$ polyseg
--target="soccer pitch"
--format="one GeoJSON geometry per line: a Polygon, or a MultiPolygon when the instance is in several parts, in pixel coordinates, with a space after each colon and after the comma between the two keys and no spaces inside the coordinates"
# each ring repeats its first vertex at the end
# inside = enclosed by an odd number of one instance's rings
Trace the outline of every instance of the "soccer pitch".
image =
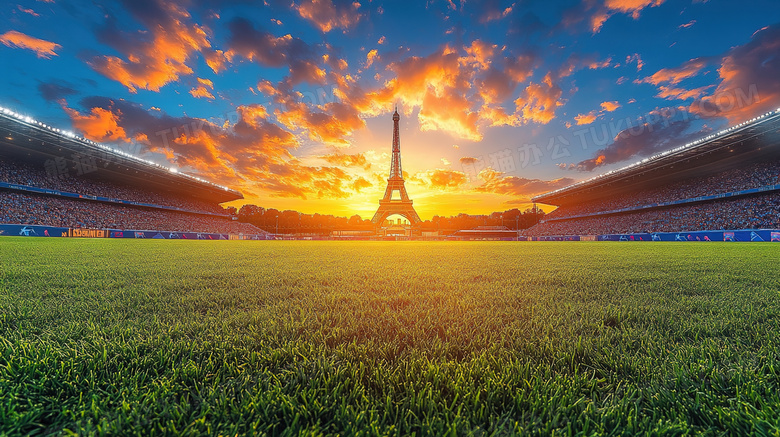
{"type": "Polygon", "coordinates": [[[777,273],[780,246],[769,243],[730,243],[298,242],[85,240],[0,238],[0,434],[65,433],[120,435],[199,434],[483,435],[502,434],[780,434],[780,278],[777,273]]]}

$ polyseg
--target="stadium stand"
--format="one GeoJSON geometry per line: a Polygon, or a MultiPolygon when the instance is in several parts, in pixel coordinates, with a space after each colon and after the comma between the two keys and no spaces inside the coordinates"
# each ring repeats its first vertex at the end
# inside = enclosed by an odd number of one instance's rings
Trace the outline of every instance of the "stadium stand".
{"type": "Polygon", "coordinates": [[[780,161],[748,164],[743,168],[727,170],[711,176],[697,177],[684,181],[671,183],[655,188],[642,189],[629,195],[599,200],[590,203],[563,208],[554,211],[548,215],[547,219],[559,219],[627,208],[639,207],[644,205],[660,203],[671,200],[689,199],[704,196],[735,192],[777,184],[780,173],[780,161]]]}
{"type": "Polygon", "coordinates": [[[620,234],[731,230],[780,229],[780,109],[706,138],[644,160],[640,162],[552,192],[535,197],[534,202],[559,206],[541,222],[522,233],[529,237],[558,236],[597,236],[620,234]]]}
{"type": "Polygon", "coordinates": [[[224,209],[218,205],[193,198],[162,192],[142,191],[128,184],[90,178],[90,172],[78,178],[68,174],[52,176],[48,175],[43,166],[35,166],[16,160],[9,159],[0,163],[0,181],[8,183],[75,193],[86,196],[113,198],[140,203],[144,203],[177,208],[188,211],[227,215],[224,209]]]}
{"type": "Polygon", "coordinates": [[[780,229],[780,193],[771,193],[756,196],[666,208],[616,214],[609,216],[590,216],[572,220],[550,221],[539,224],[525,232],[525,236],[558,235],[592,235],[695,231],[712,230],[761,229],[780,229]]]}
{"type": "Polygon", "coordinates": [[[0,223],[7,223],[53,226],[57,227],[157,231],[238,234],[252,234],[263,233],[252,225],[217,217],[177,212],[154,208],[147,208],[71,199],[54,196],[32,195],[16,192],[0,191],[0,223]]]}
{"type": "Polygon", "coordinates": [[[226,237],[233,235],[251,235],[264,238],[268,233],[250,224],[239,222],[218,204],[243,198],[239,192],[153,163],[46,125],[4,108],[0,108],[0,225],[37,225],[61,228],[147,231],[173,233],[213,233],[226,237]]]}

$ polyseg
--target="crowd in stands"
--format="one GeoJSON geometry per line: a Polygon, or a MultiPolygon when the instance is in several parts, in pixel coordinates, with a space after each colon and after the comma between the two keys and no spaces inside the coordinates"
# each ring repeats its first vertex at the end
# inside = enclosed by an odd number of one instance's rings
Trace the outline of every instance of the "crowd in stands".
{"type": "Polygon", "coordinates": [[[728,170],[714,175],[690,179],[680,182],[675,182],[661,186],[633,192],[627,195],[575,205],[562,207],[549,214],[545,219],[562,218],[652,204],[731,192],[771,185],[780,184],[780,161],[774,160],[769,162],[756,163],[744,167],[728,170]]]}
{"type": "Polygon", "coordinates": [[[523,232],[527,236],[564,235],[592,235],[665,232],[678,232],[702,230],[728,230],[768,228],[773,229],[780,229],[780,192],[773,192],[728,200],[720,200],[658,209],[558,221],[545,221],[523,232]]]}
{"type": "Polygon", "coordinates": [[[61,174],[57,172],[51,173],[43,166],[37,166],[18,161],[7,160],[3,158],[0,162],[0,181],[9,183],[76,193],[84,195],[105,197],[124,200],[179,208],[191,211],[199,211],[220,214],[228,213],[219,205],[180,195],[148,190],[141,190],[136,186],[131,186],[116,182],[105,181],[97,178],[98,171],[79,176],[73,171],[61,174]]]}
{"type": "Polygon", "coordinates": [[[265,232],[250,224],[219,217],[114,204],[88,200],[81,200],[52,196],[29,194],[7,190],[0,190],[0,223],[39,225],[75,228],[166,231],[173,232],[187,232],[245,234],[264,234],[265,232]]]}

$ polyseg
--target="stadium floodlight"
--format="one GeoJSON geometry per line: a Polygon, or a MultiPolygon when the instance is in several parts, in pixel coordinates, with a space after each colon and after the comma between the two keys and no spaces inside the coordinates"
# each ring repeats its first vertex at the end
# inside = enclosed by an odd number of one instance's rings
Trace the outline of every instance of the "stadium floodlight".
{"type": "Polygon", "coordinates": [[[33,125],[39,126],[57,134],[64,136],[84,144],[100,148],[114,153],[140,163],[143,163],[152,167],[167,171],[180,177],[185,177],[213,187],[217,187],[227,191],[234,191],[228,187],[194,176],[184,173],[180,173],[178,169],[160,164],[125,152],[110,146],[82,137],[71,131],[57,128],[36,120],[29,116],[18,113],[8,108],[0,106],[0,112],[8,116],[13,117],[23,122],[33,125]]]}

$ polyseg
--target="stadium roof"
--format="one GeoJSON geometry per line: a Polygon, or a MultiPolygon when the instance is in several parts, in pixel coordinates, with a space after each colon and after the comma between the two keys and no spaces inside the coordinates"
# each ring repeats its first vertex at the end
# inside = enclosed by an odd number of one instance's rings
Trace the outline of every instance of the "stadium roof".
{"type": "MultiPolygon", "coordinates": [[[[568,203],[578,203],[588,198],[581,196],[586,192],[590,193],[619,184],[635,183],[639,179],[645,179],[674,171],[680,173],[693,168],[679,165],[707,155],[714,159],[724,157],[718,152],[734,152],[737,146],[749,145],[766,134],[780,132],[780,107],[778,109],[684,145],[665,151],[622,168],[610,171],[556,190],[533,197],[532,202],[554,205],[560,205],[568,203]]],[[[744,146],[742,151],[753,150],[744,146]]]]}
{"type": "Polygon", "coordinates": [[[14,145],[30,151],[61,157],[64,151],[108,158],[113,158],[113,162],[121,162],[121,166],[128,170],[132,170],[141,175],[152,176],[158,180],[187,189],[188,193],[194,196],[207,198],[221,203],[244,198],[240,192],[195,176],[183,173],[174,168],[165,166],[124,152],[113,147],[83,138],[70,131],[52,127],[23,114],[18,113],[6,108],[0,107],[0,128],[28,138],[27,142],[15,140],[10,136],[0,138],[0,142],[14,145]]]}

